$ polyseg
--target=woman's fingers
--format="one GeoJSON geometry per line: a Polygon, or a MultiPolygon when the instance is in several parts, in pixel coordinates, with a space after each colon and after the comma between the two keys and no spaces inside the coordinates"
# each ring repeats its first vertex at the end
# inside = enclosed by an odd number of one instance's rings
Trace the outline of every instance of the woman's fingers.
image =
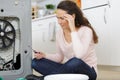
{"type": "Polygon", "coordinates": [[[34,56],[36,59],[40,59],[43,58],[43,54],[39,52],[37,53],[35,53],[34,56]]]}
{"type": "Polygon", "coordinates": [[[68,22],[69,26],[71,31],[75,31],[75,16],[74,15],[66,14],[65,13],[64,17],[68,22]]]}

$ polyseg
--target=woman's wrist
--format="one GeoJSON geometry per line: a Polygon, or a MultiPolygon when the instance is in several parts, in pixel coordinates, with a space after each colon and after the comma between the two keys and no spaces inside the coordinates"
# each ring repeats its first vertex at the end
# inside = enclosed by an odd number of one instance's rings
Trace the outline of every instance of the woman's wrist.
{"type": "Polygon", "coordinates": [[[76,31],[75,27],[71,27],[71,32],[75,32],[76,31]]]}
{"type": "Polygon", "coordinates": [[[45,58],[46,56],[46,54],[42,54],[42,57],[45,58]]]}

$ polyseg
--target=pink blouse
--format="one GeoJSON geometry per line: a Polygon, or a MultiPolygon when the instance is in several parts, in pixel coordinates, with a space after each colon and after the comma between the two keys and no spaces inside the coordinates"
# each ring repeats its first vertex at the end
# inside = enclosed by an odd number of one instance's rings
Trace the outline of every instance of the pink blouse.
{"type": "Polygon", "coordinates": [[[64,59],[65,57],[66,61],[74,57],[76,57],[83,60],[86,63],[91,67],[95,67],[94,68],[96,71],[97,73],[97,59],[95,51],[95,45],[93,41],[93,34],[91,29],[87,27],[83,26],[76,32],[72,32],[71,35],[72,42],[71,43],[67,43],[67,42],[64,37],[63,31],[61,29],[57,32],[56,37],[56,41],[57,53],[55,54],[48,54],[47,53],[46,58],[57,62],[62,62],[64,59]]]}

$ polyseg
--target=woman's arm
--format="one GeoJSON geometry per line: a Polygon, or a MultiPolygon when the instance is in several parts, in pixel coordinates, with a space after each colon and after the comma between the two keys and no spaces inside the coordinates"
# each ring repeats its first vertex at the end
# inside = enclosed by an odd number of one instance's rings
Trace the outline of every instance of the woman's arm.
{"type": "Polygon", "coordinates": [[[82,58],[85,54],[86,55],[87,52],[89,47],[92,40],[93,34],[92,35],[92,30],[90,28],[86,27],[82,27],[77,31],[79,32],[71,32],[71,36],[73,45],[73,49],[76,57],[82,58]]]}

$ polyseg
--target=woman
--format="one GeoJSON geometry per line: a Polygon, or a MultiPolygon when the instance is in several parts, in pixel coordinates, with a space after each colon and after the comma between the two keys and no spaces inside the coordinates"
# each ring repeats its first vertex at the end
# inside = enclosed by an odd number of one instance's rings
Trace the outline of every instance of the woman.
{"type": "Polygon", "coordinates": [[[61,29],[57,32],[56,36],[57,52],[56,54],[45,54],[41,52],[34,55],[35,57],[32,61],[32,67],[38,72],[45,76],[51,74],[55,74],[70,73],[85,74],[89,76],[89,80],[96,80],[97,74],[97,59],[95,51],[95,45],[98,41],[98,38],[94,30],[91,26],[89,22],[84,16],[82,12],[77,5],[73,2],[68,0],[63,0],[65,1],[60,2],[57,7],[56,16],[61,27],[61,29]],[[62,61],[63,63],[64,58],[66,58],[63,64],[62,61]]]}

